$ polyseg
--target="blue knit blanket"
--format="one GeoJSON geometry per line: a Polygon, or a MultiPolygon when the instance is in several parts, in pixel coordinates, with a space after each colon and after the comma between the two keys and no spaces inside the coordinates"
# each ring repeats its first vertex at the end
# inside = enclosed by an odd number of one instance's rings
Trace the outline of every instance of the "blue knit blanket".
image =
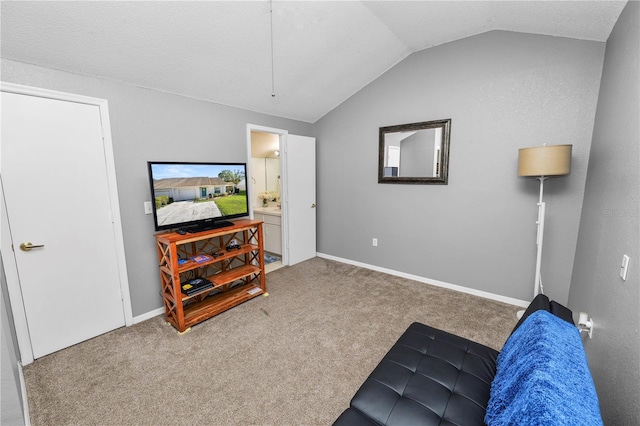
{"type": "Polygon", "coordinates": [[[492,383],[490,398],[486,412],[485,421],[489,426],[500,425],[602,425],[599,404],[593,380],[588,367],[586,356],[578,329],[573,325],[544,310],[540,310],[530,315],[508,339],[497,360],[497,373],[492,383]]]}

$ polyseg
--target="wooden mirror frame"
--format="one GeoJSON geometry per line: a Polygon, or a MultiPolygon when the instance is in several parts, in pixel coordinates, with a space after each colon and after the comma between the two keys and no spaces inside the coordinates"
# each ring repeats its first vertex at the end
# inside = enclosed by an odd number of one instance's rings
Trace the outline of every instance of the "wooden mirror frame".
{"type": "Polygon", "coordinates": [[[451,119],[438,120],[423,122],[390,126],[382,127],[379,128],[379,153],[378,176],[378,183],[409,184],[439,184],[444,185],[448,184],[449,155],[450,137],[451,119]],[[439,175],[431,177],[423,176],[384,176],[386,146],[385,141],[385,136],[390,133],[414,131],[434,128],[442,128],[442,137],[439,164],[439,175]]]}

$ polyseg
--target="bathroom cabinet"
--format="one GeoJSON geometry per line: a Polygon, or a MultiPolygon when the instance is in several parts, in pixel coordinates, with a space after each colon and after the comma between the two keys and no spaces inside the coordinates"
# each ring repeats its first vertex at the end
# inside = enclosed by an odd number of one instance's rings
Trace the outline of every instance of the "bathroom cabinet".
{"type": "Polygon", "coordinates": [[[264,249],[265,251],[273,254],[282,255],[282,239],[281,216],[280,211],[270,211],[274,208],[258,209],[257,207],[254,211],[254,219],[264,222],[264,249]]]}

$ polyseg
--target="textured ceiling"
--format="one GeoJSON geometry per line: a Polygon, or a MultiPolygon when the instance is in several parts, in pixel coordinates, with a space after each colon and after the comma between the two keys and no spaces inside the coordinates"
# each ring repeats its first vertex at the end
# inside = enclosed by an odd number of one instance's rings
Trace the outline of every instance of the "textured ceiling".
{"type": "Polygon", "coordinates": [[[76,2],[3,2],[1,6],[1,54],[4,58],[186,96],[308,122],[314,122],[413,52],[491,30],[505,30],[599,41],[605,42],[627,1],[389,1],[273,2],[273,33],[274,47],[273,80],[276,96],[272,97],[272,74],[269,1],[132,2],[100,1],[76,2]]]}

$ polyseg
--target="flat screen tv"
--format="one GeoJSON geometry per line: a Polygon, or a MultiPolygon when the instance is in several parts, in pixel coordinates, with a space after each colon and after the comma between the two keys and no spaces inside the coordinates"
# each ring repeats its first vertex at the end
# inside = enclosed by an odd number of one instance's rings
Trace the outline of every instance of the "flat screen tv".
{"type": "Polygon", "coordinates": [[[246,163],[190,162],[155,162],[149,161],[148,167],[155,231],[174,229],[183,230],[190,233],[232,225],[229,219],[248,216],[249,212],[246,178],[246,163]]]}

